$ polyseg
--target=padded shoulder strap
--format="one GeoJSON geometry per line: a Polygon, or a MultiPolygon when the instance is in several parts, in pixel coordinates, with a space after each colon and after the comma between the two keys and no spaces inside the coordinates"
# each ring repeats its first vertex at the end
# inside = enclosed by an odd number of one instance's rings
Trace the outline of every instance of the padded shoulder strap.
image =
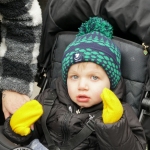
{"type": "Polygon", "coordinates": [[[50,95],[52,96],[50,97],[45,99],[44,102],[43,109],[44,107],[44,114],[42,116],[42,127],[45,137],[46,140],[48,144],[48,148],[51,150],[58,150],[60,149],[56,147],[55,144],[50,135],[46,125],[46,121],[53,105],[57,97],[56,91],[54,90],[52,91],[51,91],[50,95]]]}

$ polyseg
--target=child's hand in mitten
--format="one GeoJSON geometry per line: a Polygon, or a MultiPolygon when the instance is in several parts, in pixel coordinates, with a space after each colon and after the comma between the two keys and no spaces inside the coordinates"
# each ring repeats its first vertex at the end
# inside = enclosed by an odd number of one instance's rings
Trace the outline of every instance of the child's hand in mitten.
{"type": "Polygon", "coordinates": [[[116,122],[122,117],[123,113],[123,109],[122,105],[120,101],[114,93],[110,90],[106,88],[104,88],[104,89],[101,95],[100,95],[103,102],[103,112],[102,114],[103,122],[107,124],[108,123],[114,123],[116,122]]]}
{"type": "Polygon", "coordinates": [[[42,106],[39,102],[35,100],[30,100],[32,101],[27,102],[15,112],[12,116],[10,121],[10,125],[13,131],[18,134],[22,136],[24,136],[28,135],[31,131],[30,126],[34,124],[41,116],[43,114],[43,110],[42,106]]]}

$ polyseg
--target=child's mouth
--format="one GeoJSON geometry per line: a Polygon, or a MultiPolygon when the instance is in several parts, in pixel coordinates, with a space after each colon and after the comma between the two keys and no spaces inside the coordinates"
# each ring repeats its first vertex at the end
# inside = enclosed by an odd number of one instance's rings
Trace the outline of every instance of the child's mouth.
{"type": "Polygon", "coordinates": [[[80,102],[88,102],[90,98],[90,97],[83,95],[79,95],[81,96],[77,96],[77,101],[80,102]]]}

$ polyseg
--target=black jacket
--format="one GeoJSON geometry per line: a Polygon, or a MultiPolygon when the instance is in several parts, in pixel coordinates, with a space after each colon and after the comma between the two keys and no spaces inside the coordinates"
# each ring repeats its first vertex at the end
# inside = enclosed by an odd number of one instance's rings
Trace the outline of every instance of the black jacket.
{"type": "MultiPolygon", "coordinates": [[[[95,131],[80,144],[74,149],[77,150],[115,150],[145,150],[146,144],[145,136],[142,128],[136,116],[131,107],[127,104],[123,104],[124,109],[124,113],[121,119],[117,122],[113,124],[105,124],[102,122],[101,113],[103,108],[102,103],[94,106],[90,108],[83,108],[78,115],[76,112],[79,109],[77,105],[72,102],[67,92],[66,87],[62,83],[61,79],[56,80],[56,91],[58,96],[52,108],[47,121],[47,126],[49,131],[52,138],[55,142],[58,147],[60,147],[80,131],[91,116],[96,116],[94,127],[95,131]]],[[[35,125],[35,131],[41,141],[45,145],[47,145],[43,133],[41,126],[41,120],[38,120],[35,125]]],[[[48,89],[43,93],[38,96],[38,100],[43,104],[43,100],[51,96],[50,93],[51,89],[48,89]]],[[[115,91],[119,97],[122,96],[120,89],[115,91]]],[[[122,86],[118,86],[119,88],[122,86]]]]}

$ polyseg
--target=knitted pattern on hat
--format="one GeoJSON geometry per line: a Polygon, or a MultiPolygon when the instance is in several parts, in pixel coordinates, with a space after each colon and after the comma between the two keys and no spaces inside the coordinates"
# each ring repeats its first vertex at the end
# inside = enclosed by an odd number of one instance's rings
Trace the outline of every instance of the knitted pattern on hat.
{"type": "Polygon", "coordinates": [[[69,44],[64,53],[62,63],[62,76],[65,84],[67,80],[67,76],[69,68],[74,64],[84,62],[92,62],[97,64],[101,66],[105,71],[110,79],[111,89],[114,89],[118,83],[120,79],[121,75],[120,66],[121,56],[120,51],[117,46],[113,43],[111,39],[112,37],[112,26],[107,22],[101,18],[96,17],[90,18],[90,20],[80,26],[79,31],[80,31],[77,36],[73,42],[69,44]]]}

